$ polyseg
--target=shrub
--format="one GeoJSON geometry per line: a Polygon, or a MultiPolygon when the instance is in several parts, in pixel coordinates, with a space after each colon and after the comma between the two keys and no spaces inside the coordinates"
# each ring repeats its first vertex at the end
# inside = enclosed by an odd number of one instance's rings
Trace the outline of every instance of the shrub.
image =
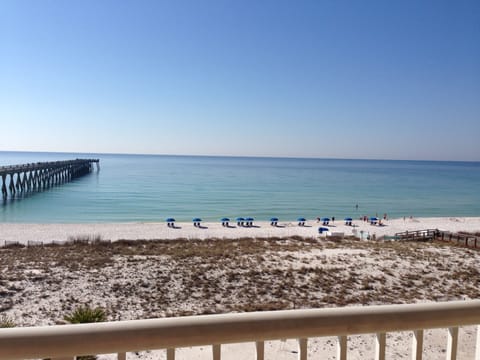
{"type": "Polygon", "coordinates": [[[7,315],[3,314],[1,314],[0,317],[0,328],[11,328],[16,326],[15,322],[9,317],[7,315]]]}
{"type": "MultiPolygon", "coordinates": [[[[99,307],[95,308],[92,308],[87,305],[83,305],[85,306],[80,306],[75,309],[71,314],[64,317],[65,320],[73,324],[85,323],[102,322],[106,321],[106,313],[104,309],[99,307]]],[[[98,357],[91,355],[86,355],[84,356],[77,356],[76,359],[79,360],[94,360],[98,357]]]]}
{"type": "Polygon", "coordinates": [[[105,310],[99,307],[95,308],[92,308],[87,305],[85,305],[76,308],[71,314],[64,317],[65,320],[73,324],[83,323],[102,322],[106,321],[106,314],[105,310]]]}

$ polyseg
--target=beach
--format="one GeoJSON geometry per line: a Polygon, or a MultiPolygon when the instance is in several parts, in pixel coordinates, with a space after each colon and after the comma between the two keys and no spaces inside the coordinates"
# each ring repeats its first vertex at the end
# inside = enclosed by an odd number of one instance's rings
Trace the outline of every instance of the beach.
{"type": "Polygon", "coordinates": [[[233,221],[229,223],[229,227],[222,226],[221,222],[201,222],[201,227],[196,227],[190,222],[175,223],[175,228],[168,227],[164,221],[160,222],[97,223],[43,224],[0,223],[0,244],[7,242],[18,242],[25,245],[29,242],[49,243],[54,242],[63,242],[77,238],[97,238],[114,241],[125,239],[131,240],[142,239],[235,239],[252,237],[261,238],[286,237],[296,236],[305,237],[319,237],[319,227],[325,227],[329,229],[323,236],[334,233],[340,233],[345,236],[360,235],[363,231],[363,237],[372,236],[379,238],[383,236],[392,236],[399,232],[432,229],[453,232],[480,232],[480,217],[448,217],[381,219],[382,225],[371,225],[369,221],[358,220],[354,219],[351,226],[347,226],[343,220],[337,219],[325,226],[315,220],[307,220],[304,226],[299,226],[296,221],[279,221],[277,226],[271,226],[269,221],[254,221],[252,227],[239,226],[233,221]]]}
{"type": "MultiPolygon", "coordinates": [[[[480,295],[478,264],[480,260],[480,251],[440,242],[364,241],[336,238],[318,234],[319,223],[310,219],[303,228],[295,222],[279,222],[277,227],[272,227],[269,222],[254,222],[254,227],[225,227],[218,223],[202,222],[200,229],[191,223],[177,223],[175,228],[170,228],[164,223],[54,224],[0,224],[0,241],[39,242],[66,242],[63,246],[29,246],[25,248],[10,246],[0,249],[1,299],[1,312],[12,318],[18,326],[64,324],[64,316],[81,304],[106,308],[109,320],[121,320],[236,312],[422,302],[478,299],[480,295]],[[109,240],[113,242],[73,242],[67,240],[87,238],[109,240]]],[[[354,228],[338,220],[329,226],[330,232],[342,232],[347,236],[355,229],[378,237],[408,230],[436,229],[454,232],[479,232],[480,218],[401,218],[383,221],[384,226],[375,226],[359,220],[353,220],[354,228]]],[[[387,356],[393,359],[407,359],[410,355],[411,333],[393,333],[388,336],[387,356]]],[[[267,359],[294,359],[298,356],[295,340],[270,342],[266,344],[267,359]]],[[[446,344],[446,329],[426,331],[425,346],[431,353],[427,360],[443,357],[446,344]]],[[[350,337],[350,359],[361,359],[373,355],[374,344],[372,335],[350,337]]],[[[320,338],[309,341],[309,356],[335,359],[335,338],[320,338]]],[[[223,359],[248,359],[255,353],[253,343],[223,346],[223,359]]],[[[459,359],[472,359],[475,340],[475,327],[461,329],[459,359]]],[[[210,346],[197,348],[177,350],[177,359],[211,359],[210,346]]],[[[128,359],[164,359],[164,350],[128,354],[128,359]]],[[[103,355],[98,359],[114,359],[113,355],[103,355]]]]}

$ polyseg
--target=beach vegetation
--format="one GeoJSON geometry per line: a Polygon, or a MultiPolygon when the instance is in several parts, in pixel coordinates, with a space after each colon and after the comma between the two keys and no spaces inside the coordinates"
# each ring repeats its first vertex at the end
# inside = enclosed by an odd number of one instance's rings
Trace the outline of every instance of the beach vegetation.
{"type": "Polygon", "coordinates": [[[70,323],[74,324],[85,323],[103,322],[107,320],[107,316],[105,310],[100,307],[93,308],[88,305],[83,305],[78,307],[70,314],[65,316],[64,319],[70,323]]]}
{"type": "MultiPolygon", "coordinates": [[[[64,319],[70,323],[74,324],[87,323],[103,322],[107,320],[107,316],[105,310],[100,307],[93,308],[88,305],[83,305],[78,307],[70,314],[65,316],[64,319]]],[[[76,359],[79,360],[94,360],[98,358],[93,355],[85,355],[83,356],[77,356],[76,359]]]]}
{"type": "Polygon", "coordinates": [[[93,235],[84,235],[70,236],[69,235],[67,243],[80,244],[85,244],[83,245],[92,244],[100,244],[104,242],[105,242],[102,237],[101,235],[95,234],[93,235]]]}
{"type": "Polygon", "coordinates": [[[42,318],[59,319],[68,313],[74,323],[104,321],[103,315],[98,317],[92,307],[76,309],[79,304],[98,304],[100,300],[108,304],[104,311],[112,315],[113,319],[130,319],[233,312],[380,304],[480,298],[480,273],[477,265],[480,260],[480,251],[445,242],[360,241],[346,237],[334,240],[314,238],[245,238],[233,240],[223,239],[130,240],[96,243],[73,242],[62,245],[50,245],[1,249],[0,264],[0,289],[3,293],[0,302],[0,311],[8,309],[20,298],[34,298],[37,302],[15,322],[22,325],[32,325],[39,314],[42,318]],[[57,295],[61,288],[64,295],[59,296],[60,307],[49,306],[43,300],[57,295]]]}
{"type": "Polygon", "coordinates": [[[0,314],[0,328],[12,328],[16,326],[16,325],[13,319],[12,319],[8,316],[5,314],[0,314]]]}

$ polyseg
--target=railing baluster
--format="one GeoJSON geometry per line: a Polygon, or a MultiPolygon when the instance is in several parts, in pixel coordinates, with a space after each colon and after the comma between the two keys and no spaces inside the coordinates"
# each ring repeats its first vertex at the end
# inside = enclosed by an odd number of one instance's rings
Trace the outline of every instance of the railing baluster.
{"type": "Polygon", "coordinates": [[[221,344],[216,344],[212,345],[212,348],[213,360],[221,360],[221,344]]]}
{"type": "Polygon", "coordinates": [[[126,353],[118,353],[117,356],[117,360],[126,360],[126,353]]]}
{"type": "Polygon", "coordinates": [[[340,336],[338,337],[337,348],[337,360],[346,360],[347,358],[347,336],[340,336]]]}
{"type": "Polygon", "coordinates": [[[447,348],[447,360],[456,360],[457,356],[458,335],[458,327],[452,327],[448,329],[447,348]]]}
{"type": "Polygon", "coordinates": [[[167,351],[167,360],[175,360],[175,348],[168,348],[167,351]]]}
{"type": "Polygon", "coordinates": [[[307,349],[308,339],[304,338],[300,338],[302,339],[298,339],[298,360],[307,360],[307,349]]]}
{"type": "Polygon", "coordinates": [[[477,326],[476,341],[475,359],[476,360],[480,360],[480,325],[477,326]]]}
{"type": "Polygon", "coordinates": [[[256,360],[264,360],[264,341],[257,341],[256,344],[256,360]]]}
{"type": "Polygon", "coordinates": [[[385,360],[386,340],[386,334],[384,333],[378,333],[376,334],[375,343],[375,360],[385,360]]]}
{"type": "Polygon", "coordinates": [[[423,354],[423,339],[424,331],[422,330],[415,330],[414,332],[413,330],[412,351],[412,360],[422,360],[423,354]]]}

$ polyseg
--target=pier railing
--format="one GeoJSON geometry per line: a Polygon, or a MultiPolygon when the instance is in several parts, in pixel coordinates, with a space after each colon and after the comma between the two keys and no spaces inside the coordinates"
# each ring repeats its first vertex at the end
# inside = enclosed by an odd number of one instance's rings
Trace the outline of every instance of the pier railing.
{"type": "Polygon", "coordinates": [[[431,240],[435,239],[439,232],[439,230],[437,229],[426,229],[424,230],[406,231],[404,232],[396,233],[394,237],[395,238],[399,240],[423,241],[431,240]]]}
{"type": "Polygon", "coordinates": [[[307,360],[308,338],[337,336],[337,359],[346,360],[348,353],[348,335],[375,334],[375,360],[385,359],[386,333],[402,331],[413,331],[412,359],[421,360],[426,349],[422,346],[424,329],[445,328],[447,333],[446,358],[450,360],[456,359],[459,333],[459,326],[477,325],[477,335],[475,360],[480,360],[479,346],[480,300],[471,300],[440,303],[428,303],[404,305],[392,305],[322,309],[276,311],[234,314],[208,315],[185,317],[86,324],[0,329],[0,359],[50,358],[55,359],[74,359],[77,355],[117,353],[118,359],[125,360],[127,352],[144,350],[165,349],[168,360],[175,360],[175,348],[212,345],[212,360],[221,360],[221,344],[252,342],[256,344],[256,360],[264,360],[264,341],[282,339],[298,339],[298,359],[307,360]]]}
{"type": "Polygon", "coordinates": [[[440,232],[437,237],[437,240],[454,243],[462,246],[479,249],[480,247],[480,236],[474,235],[472,234],[462,233],[440,232]]]}
{"type": "Polygon", "coordinates": [[[423,230],[408,231],[397,233],[391,237],[384,237],[384,239],[390,238],[394,240],[402,240],[419,241],[436,240],[453,243],[459,245],[472,248],[480,248],[480,236],[472,234],[464,233],[454,233],[445,231],[441,231],[437,229],[427,229],[423,230]]]}

